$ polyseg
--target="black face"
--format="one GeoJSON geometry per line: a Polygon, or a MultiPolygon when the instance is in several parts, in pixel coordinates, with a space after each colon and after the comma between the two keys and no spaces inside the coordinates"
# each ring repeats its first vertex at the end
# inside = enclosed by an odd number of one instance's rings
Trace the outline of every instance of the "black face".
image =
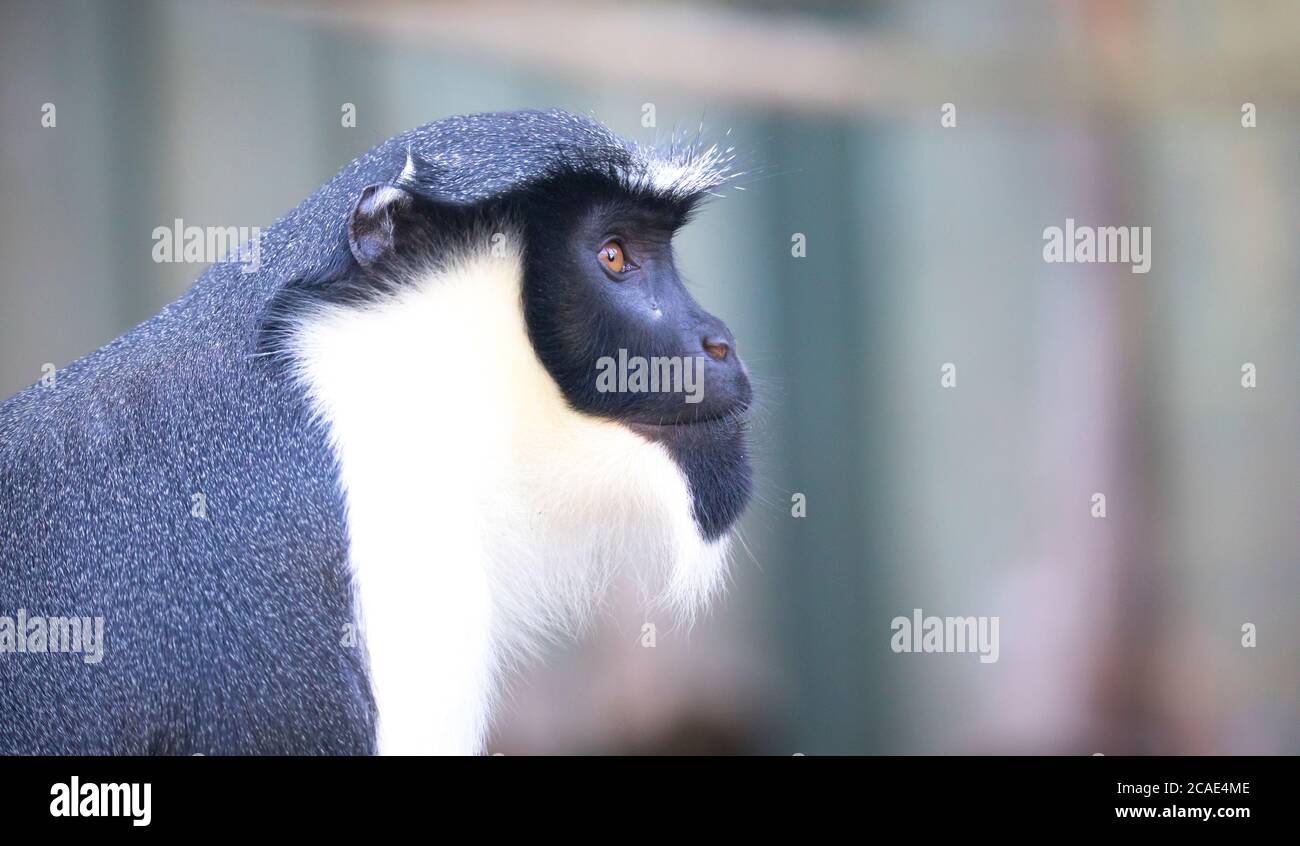
{"type": "Polygon", "coordinates": [[[604,200],[574,210],[563,229],[530,233],[525,301],[528,328],[538,355],[576,409],[641,427],[681,426],[742,416],[752,400],[751,387],[731,330],[718,318],[704,310],[687,291],[676,271],[671,239],[681,220],[670,207],[624,200],[604,200]]]}
{"type": "Polygon", "coordinates": [[[527,236],[524,310],[530,336],[540,359],[574,409],[620,422],[668,449],[690,481],[698,525],[710,540],[723,532],[743,510],[750,492],[750,468],[745,447],[746,416],[753,394],[734,336],[725,324],[694,301],[676,272],[671,237],[686,219],[686,211],[667,203],[606,195],[566,200],[547,199],[526,210],[527,236]]]}

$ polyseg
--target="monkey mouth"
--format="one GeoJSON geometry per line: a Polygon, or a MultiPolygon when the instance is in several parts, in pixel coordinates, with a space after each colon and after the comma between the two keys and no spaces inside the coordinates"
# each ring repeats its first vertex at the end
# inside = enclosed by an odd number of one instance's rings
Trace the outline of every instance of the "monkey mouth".
{"type": "Polygon", "coordinates": [[[705,432],[719,434],[737,434],[747,432],[752,428],[752,422],[748,407],[744,406],[736,409],[699,417],[685,417],[673,420],[663,420],[656,422],[641,420],[628,420],[628,425],[635,430],[646,434],[659,435],[676,432],[705,432]]]}

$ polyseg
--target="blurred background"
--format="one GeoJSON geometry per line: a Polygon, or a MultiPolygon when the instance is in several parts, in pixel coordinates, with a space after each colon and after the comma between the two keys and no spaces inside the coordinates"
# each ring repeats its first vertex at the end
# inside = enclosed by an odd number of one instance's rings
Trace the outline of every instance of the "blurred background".
{"type": "Polygon", "coordinates": [[[5,397],[133,327],[183,291],[204,267],[151,260],[155,226],[268,226],[361,152],[402,129],[457,113],[554,105],[594,116],[639,142],[688,128],[735,145],[756,168],[682,235],[679,259],[697,299],[729,322],[765,397],[756,435],[760,497],[743,522],[729,596],[690,632],[647,615],[634,590],[620,587],[598,627],[519,679],[494,733],[491,752],[860,754],[933,753],[1300,753],[1300,358],[1300,4],[1176,2],[560,2],[4,2],[0,21],[0,395],[5,397]],[[1124,264],[1045,264],[1042,231],[1070,217],[1085,225],[1152,227],[1152,270],[1141,276],[1124,264]],[[985,665],[972,654],[894,654],[890,621],[917,608],[928,615],[1000,617],[1000,660],[985,665]],[[943,364],[956,365],[956,387],[940,387],[943,364]],[[1094,492],[1106,494],[1106,518],[1092,517],[1094,492]],[[56,105],[56,127],[42,127],[43,104],[56,105]],[[793,495],[806,496],[806,517],[791,516],[793,495]],[[1245,363],[1255,365],[1257,387],[1242,387],[1245,363]],[[1242,127],[1244,103],[1254,104],[1255,127],[1242,127]],[[1244,625],[1255,626],[1257,646],[1242,646],[1244,625]],[[806,257],[791,255],[796,233],[806,238],[806,257]]]}

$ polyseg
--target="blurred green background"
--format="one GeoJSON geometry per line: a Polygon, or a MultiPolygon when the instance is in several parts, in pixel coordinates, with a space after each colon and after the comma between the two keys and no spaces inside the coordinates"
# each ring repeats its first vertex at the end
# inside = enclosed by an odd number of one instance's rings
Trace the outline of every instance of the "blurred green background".
{"type": "Polygon", "coordinates": [[[0,34],[0,395],[7,396],[131,328],[183,291],[204,268],[152,262],[154,226],[267,226],[361,152],[405,128],[461,112],[556,106],[591,115],[643,143],[687,127],[734,145],[757,169],[681,236],[680,259],[695,296],[730,323],[765,399],[756,432],[760,497],[743,522],[729,597],[689,633],[647,616],[632,589],[620,588],[597,629],[515,683],[490,745],[493,752],[1030,753],[1300,753],[1300,559],[1296,535],[1300,510],[1300,255],[1300,7],[1293,3],[695,3],[76,2],[4,3],[0,34]],[[892,653],[890,620],[917,607],[929,614],[1000,616],[1000,660],[892,653]],[[1153,227],[1153,269],[1044,263],[1042,231],[1070,217],[1082,224],[1153,227]],[[943,363],[957,365],[957,387],[939,387],[943,363]],[[1094,492],[1107,494],[1107,518],[1090,516],[1094,492]],[[56,104],[57,127],[41,127],[42,104],[56,104]],[[1256,365],[1258,387],[1241,387],[1243,363],[1256,365]],[[806,494],[807,517],[791,517],[792,494],[806,494]],[[1257,626],[1258,646],[1242,647],[1242,625],[1257,626]],[[1242,104],[1255,104],[1257,126],[1242,127],[1242,104]],[[943,104],[955,105],[956,127],[940,126],[943,104]],[[806,236],[807,257],[791,255],[794,234],[806,236]],[[657,625],[655,648],[643,646],[644,623],[657,625]]]}

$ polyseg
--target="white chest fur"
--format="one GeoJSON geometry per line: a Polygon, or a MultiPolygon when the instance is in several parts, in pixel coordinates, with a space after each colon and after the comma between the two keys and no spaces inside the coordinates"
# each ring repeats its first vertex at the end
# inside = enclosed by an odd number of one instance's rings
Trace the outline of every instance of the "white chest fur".
{"type": "Polygon", "coordinates": [[[512,660],[535,650],[548,636],[577,629],[596,608],[615,569],[631,566],[660,585],[657,600],[687,613],[707,601],[722,580],[727,543],[705,543],[693,522],[688,483],[665,451],[620,425],[574,412],[531,349],[520,305],[521,262],[515,254],[505,258],[475,254],[408,283],[397,296],[372,306],[324,307],[302,322],[294,339],[295,362],[331,438],[347,503],[350,550],[379,721],[379,750],[385,754],[471,754],[481,752],[502,674],[512,660]]]}

